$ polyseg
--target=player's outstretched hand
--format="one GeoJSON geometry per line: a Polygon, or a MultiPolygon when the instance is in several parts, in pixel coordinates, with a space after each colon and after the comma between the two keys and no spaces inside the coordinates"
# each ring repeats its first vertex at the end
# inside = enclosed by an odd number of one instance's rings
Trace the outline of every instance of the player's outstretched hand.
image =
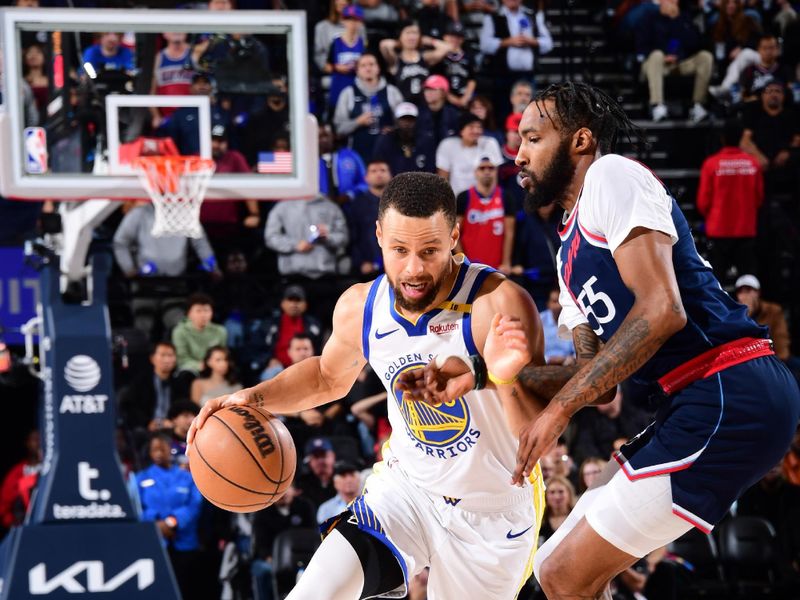
{"type": "Polygon", "coordinates": [[[488,371],[497,378],[505,380],[513,380],[523,368],[532,361],[528,340],[528,335],[521,320],[515,317],[496,314],[492,320],[484,347],[483,355],[488,371]]]}
{"type": "Polygon", "coordinates": [[[218,397],[208,400],[194,419],[187,433],[187,443],[186,454],[189,454],[197,431],[201,428],[209,417],[215,412],[219,410],[230,406],[243,405],[248,404],[249,392],[243,389],[231,394],[218,397]]]}
{"type": "Polygon", "coordinates": [[[448,357],[443,361],[435,357],[424,368],[407,370],[398,377],[398,387],[409,395],[411,399],[435,406],[462,396],[473,389],[475,385],[474,378],[468,366],[458,357],[448,357]]]}
{"type": "Polygon", "coordinates": [[[519,444],[517,456],[517,463],[511,481],[512,485],[522,485],[523,481],[529,477],[537,461],[552,449],[566,428],[569,422],[569,418],[557,409],[552,409],[553,403],[549,407],[539,414],[537,418],[521,428],[519,436],[519,444]]]}

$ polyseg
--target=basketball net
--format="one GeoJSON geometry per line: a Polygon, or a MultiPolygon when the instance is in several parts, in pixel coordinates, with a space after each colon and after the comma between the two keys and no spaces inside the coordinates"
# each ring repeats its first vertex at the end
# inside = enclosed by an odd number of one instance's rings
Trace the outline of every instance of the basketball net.
{"type": "Polygon", "coordinates": [[[214,160],[192,156],[159,156],[143,156],[133,160],[133,165],[143,186],[151,198],[155,211],[154,225],[151,233],[155,237],[172,235],[199,238],[203,237],[203,230],[199,221],[201,207],[211,177],[215,169],[214,160]]]}

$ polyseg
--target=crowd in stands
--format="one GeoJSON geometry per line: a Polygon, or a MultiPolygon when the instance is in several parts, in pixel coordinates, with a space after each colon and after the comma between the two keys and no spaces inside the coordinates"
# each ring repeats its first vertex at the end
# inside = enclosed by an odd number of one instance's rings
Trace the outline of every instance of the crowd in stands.
{"type": "MultiPolygon", "coordinates": [[[[547,15],[558,3],[541,0],[331,0],[328,13],[309,25],[311,111],[319,118],[319,195],[310,201],[206,202],[201,213],[203,238],[152,237],[153,209],[149,202],[133,205],[104,232],[116,262],[110,306],[112,323],[132,359],[117,363],[119,446],[132,475],[131,492],[141,507],[141,518],[157,522],[185,598],[274,598],[279,586],[272,567],[273,544],[285,530],[313,528],[351,503],[390,433],[384,388],[367,366],[348,396],[326,406],[283,417],[298,449],[298,476],[292,488],[277,504],[251,515],[232,515],[213,508],[197,492],[187,471],[184,437],[192,418],[207,400],[276,376],[283,369],[319,352],[329,332],[334,301],[349,284],[374,278],[384,269],[374,233],[379,198],[394,174],[416,170],[437,173],[449,181],[456,197],[461,236],[458,251],[499,270],[528,290],[541,311],[547,362],[567,365],[575,360],[572,344],[557,337],[558,291],[556,260],[561,209],[552,205],[526,215],[515,163],[521,114],[536,92],[539,61],[555,48],[547,15]]],[[[608,30],[608,42],[647,89],[647,127],[685,116],[690,126],[713,122],[720,140],[701,167],[696,207],[703,220],[704,251],[720,280],[758,322],[769,327],[778,357],[799,372],[783,307],[760,296],[775,285],[763,226],[765,206],[777,207],[788,232],[800,239],[800,22],[797,3],[786,0],[608,0],[589,4],[608,30]],[[679,97],[666,81],[683,76],[692,80],[679,97]]],[[[260,173],[265,152],[302,151],[290,146],[286,67],[259,36],[209,35],[198,38],[167,32],[157,40],[150,93],[208,95],[212,109],[212,151],[218,173],[260,173]],[[242,90],[236,75],[246,71],[255,88],[242,90]]],[[[548,484],[542,538],[552,535],[618,447],[644,428],[652,417],[645,393],[626,381],[610,404],[581,411],[555,450],[540,461],[548,484]]],[[[780,578],[797,586],[800,579],[800,436],[782,462],[742,498],[730,515],[762,516],[775,529],[780,578]]],[[[613,581],[614,598],[679,598],[694,576],[689,565],[669,547],[645,558],[613,581]]],[[[21,522],[41,458],[37,433],[29,435],[24,459],[6,475],[0,490],[0,523],[4,529],[21,522]]],[[[49,80],[44,64],[46,41],[32,34],[23,39],[26,121],[46,125],[49,80]]],[[[96,71],[133,71],[142,45],[119,33],[101,33],[84,51],[81,64],[96,71]]],[[[152,109],[144,131],[188,155],[201,147],[192,109],[152,109]]],[[[79,171],[91,168],[92,116],[80,112],[80,72],[75,73],[74,133],[82,150],[79,171]]],[[[228,10],[262,7],[232,0],[213,0],[193,9],[228,10]]],[[[409,598],[424,598],[425,574],[414,581],[409,598]]],[[[520,597],[538,597],[533,581],[520,597]]],[[[37,6],[38,0],[17,0],[16,5],[37,6]]]]}

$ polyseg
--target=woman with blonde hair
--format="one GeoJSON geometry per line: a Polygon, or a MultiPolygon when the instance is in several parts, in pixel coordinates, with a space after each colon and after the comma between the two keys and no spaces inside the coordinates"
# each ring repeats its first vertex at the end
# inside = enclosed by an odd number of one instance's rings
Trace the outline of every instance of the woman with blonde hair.
{"type": "Polygon", "coordinates": [[[579,469],[578,482],[578,494],[581,495],[592,486],[593,482],[597,479],[605,467],[608,462],[598,457],[589,457],[583,461],[579,469]]]}
{"type": "Polygon", "coordinates": [[[565,476],[555,475],[546,480],[546,493],[545,500],[546,504],[539,536],[548,539],[562,525],[575,505],[577,500],[575,489],[571,482],[565,476]]]}

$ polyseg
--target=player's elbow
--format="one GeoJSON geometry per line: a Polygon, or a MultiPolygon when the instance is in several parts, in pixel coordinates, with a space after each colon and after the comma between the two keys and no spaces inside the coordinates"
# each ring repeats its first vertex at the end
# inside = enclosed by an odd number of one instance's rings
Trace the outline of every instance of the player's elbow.
{"type": "Polygon", "coordinates": [[[666,297],[659,303],[657,315],[655,315],[654,322],[664,335],[668,337],[680,331],[686,326],[687,318],[685,310],[679,297],[666,297]]]}

